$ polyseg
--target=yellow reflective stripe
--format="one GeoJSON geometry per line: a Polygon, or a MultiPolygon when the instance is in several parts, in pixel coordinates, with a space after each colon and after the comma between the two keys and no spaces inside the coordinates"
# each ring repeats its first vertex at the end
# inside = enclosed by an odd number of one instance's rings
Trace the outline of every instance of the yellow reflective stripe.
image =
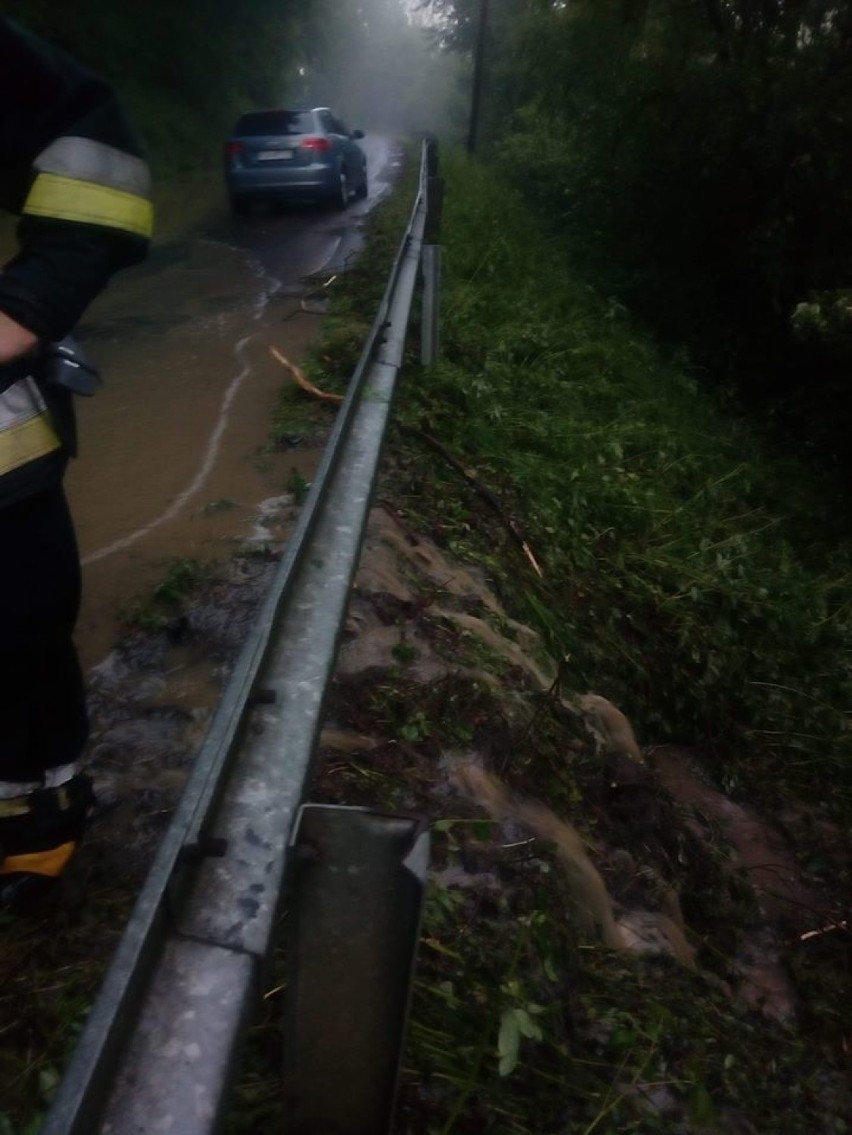
{"type": "Polygon", "coordinates": [[[23,208],[25,214],[99,225],[120,229],[145,237],[151,237],[153,229],[153,207],[149,200],[132,193],[102,185],[56,174],[41,172],[36,178],[23,208]]]}
{"type": "Polygon", "coordinates": [[[17,425],[0,430],[0,476],[10,472],[59,448],[61,444],[46,413],[41,413],[17,425]]]}
{"type": "Polygon", "coordinates": [[[77,841],[70,841],[45,851],[6,856],[0,863],[0,877],[10,874],[19,873],[35,874],[56,878],[64,872],[77,847],[77,841]]]}

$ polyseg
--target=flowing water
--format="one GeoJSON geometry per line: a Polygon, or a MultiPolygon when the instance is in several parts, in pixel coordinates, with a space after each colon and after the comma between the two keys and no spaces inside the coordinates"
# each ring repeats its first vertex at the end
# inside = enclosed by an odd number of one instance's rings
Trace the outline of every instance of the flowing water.
{"type": "Polygon", "coordinates": [[[320,307],[301,298],[319,277],[341,270],[360,246],[363,216],[386,190],[396,171],[394,155],[386,139],[367,140],[372,190],[370,199],[338,215],[314,206],[232,220],[220,210],[205,218],[200,230],[155,247],[143,266],[120,274],[87,314],[78,336],[105,378],[105,387],[92,399],[78,399],[80,457],[69,470],[67,489],[77,527],[84,573],[84,598],[77,641],[86,670],[104,657],[117,634],[121,609],[162,577],[167,562],[174,557],[209,560],[225,555],[252,530],[259,502],[282,492],[293,469],[309,480],[320,450],[300,444],[283,452],[269,452],[269,428],[279,389],[290,379],[269,354],[270,345],[297,361],[318,332],[320,307]]]}

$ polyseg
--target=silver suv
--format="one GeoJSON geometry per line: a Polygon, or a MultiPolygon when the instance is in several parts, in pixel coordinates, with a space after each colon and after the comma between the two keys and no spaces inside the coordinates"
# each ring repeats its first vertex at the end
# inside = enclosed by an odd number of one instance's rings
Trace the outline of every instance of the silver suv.
{"type": "Polygon", "coordinates": [[[366,158],[357,140],[365,137],[361,129],[350,132],[328,107],[310,109],[270,110],[247,113],[240,118],[225,146],[225,178],[230,205],[234,212],[245,213],[255,200],[275,201],[315,199],[328,201],[345,210],[351,197],[366,197],[368,188],[366,158]]]}

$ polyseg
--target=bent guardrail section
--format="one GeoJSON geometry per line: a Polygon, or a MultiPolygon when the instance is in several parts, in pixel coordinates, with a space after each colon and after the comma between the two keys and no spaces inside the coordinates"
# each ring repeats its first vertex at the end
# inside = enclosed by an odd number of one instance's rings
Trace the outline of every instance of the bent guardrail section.
{"type": "Polygon", "coordinates": [[[297,526],[216,711],[185,790],[94,1005],[43,1129],[43,1135],[85,1135],[159,1132],[165,1135],[210,1135],[221,1116],[243,1027],[258,993],[291,858],[291,832],[304,795],[348,597],[359,554],[402,353],[417,278],[427,214],[430,142],[423,145],[419,190],[380,308],[358,363],[297,526]]]}

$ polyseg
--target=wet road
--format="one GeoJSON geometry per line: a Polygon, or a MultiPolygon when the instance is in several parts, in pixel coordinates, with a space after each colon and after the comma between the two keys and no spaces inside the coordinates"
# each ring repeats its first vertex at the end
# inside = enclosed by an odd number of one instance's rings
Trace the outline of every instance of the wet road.
{"type": "Polygon", "coordinates": [[[109,292],[93,305],[80,328],[80,338],[102,372],[106,385],[94,399],[78,399],[81,456],[68,473],[67,486],[77,525],[84,576],[84,603],[77,634],[85,667],[99,661],[111,646],[121,608],[153,585],[170,557],[216,558],[251,532],[260,501],[281,493],[293,468],[309,478],[319,453],[303,447],[282,453],[267,452],[270,420],[285,374],[269,355],[270,345],[296,361],[319,331],[320,319],[302,308],[300,298],[320,279],[342,270],[360,248],[364,215],[390,188],[400,160],[390,139],[369,136],[362,142],[368,157],[370,195],[344,212],[308,206],[232,219],[223,204],[187,235],[155,247],[145,264],[116,278],[109,292]]]}

